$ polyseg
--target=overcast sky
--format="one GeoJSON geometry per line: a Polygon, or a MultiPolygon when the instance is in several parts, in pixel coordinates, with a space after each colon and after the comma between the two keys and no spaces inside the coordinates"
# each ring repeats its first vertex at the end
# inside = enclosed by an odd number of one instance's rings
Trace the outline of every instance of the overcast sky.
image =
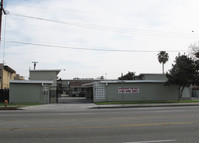
{"type": "Polygon", "coordinates": [[[169,55],[169,60],[165,66],[165,71],[169,70],[174,62],[176,56],[180,53],[188,53],[188,47],[194,43],[198,43],[199,37],[199,0],[104,0],[4,0],[4,7],[8,14],[3,16],[2,36],[2,40],[0,52],[0,60],[15,70],[19,74],[28,78],[29,74],[29,69],[33,69],[32,61],[38,61],[36,69],[63,69],[59,75],[63,79],[71,79],[76,77],[83,78],[96,78],[102,76],[109,79],[117,79],[123,72],[124,74],[129,71],[136,72],[137,75],[141,73],[162,73],[161,65],[157,59],[158,52],[162,50],[167,51],[169,55]]]}

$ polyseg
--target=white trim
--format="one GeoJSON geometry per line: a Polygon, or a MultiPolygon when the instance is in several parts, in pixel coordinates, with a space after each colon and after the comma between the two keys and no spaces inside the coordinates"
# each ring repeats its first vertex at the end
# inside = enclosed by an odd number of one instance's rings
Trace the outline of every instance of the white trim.
{"type": "Polygon", "coordinates": [[[23,83],[28,84],[53,84],[53,81],[49,81],[37,80],[12,80],[8,81],[12,84],[12,83],[25,84],[23,83]]]}
{"type": "Polygon", "coordinates": [[[108,84],[121,83],[164,83],[167,81],[165,80],[122,80],[124,81],[120,80],[114,80],[112,81],[100,81],[100,83],[108,84]]]}

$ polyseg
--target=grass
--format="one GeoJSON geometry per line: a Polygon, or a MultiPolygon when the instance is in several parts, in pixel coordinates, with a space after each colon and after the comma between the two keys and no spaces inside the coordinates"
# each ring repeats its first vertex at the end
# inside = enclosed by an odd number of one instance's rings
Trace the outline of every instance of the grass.
{"type": "MultiPolygon", "coordinates": [[[[40,103],[19,103],[15,104],[11,103],[9,103],[8,102],[7,107],[14,107],[18,108],[28,106],[43,105],[40,103]]],[[[5,107],[4,103],[0,103],[0,108],[5,107]]]]}
{"type": "Polygon", "coordinates": [[[183,100],[177,101],[173,100],[170,100],[166,101],[127,101],[121,102],[123,101],[109,102],[99,102],[94,104],[98,105],[102,105],[117,104],[145,104],[158,103],[156,104],[161,103],[190,103],[199,102],[199,100],[183,100]]]}

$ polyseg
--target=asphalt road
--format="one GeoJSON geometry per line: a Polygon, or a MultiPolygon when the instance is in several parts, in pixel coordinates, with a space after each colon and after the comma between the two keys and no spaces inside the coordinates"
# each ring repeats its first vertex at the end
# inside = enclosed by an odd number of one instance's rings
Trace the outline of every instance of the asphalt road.
{"type": "Polygon", "coordinates": [[[90,109],[83,111],[39,111],[35,112],[27,110],[13,111],[0,111],[0,142],[3,143],[198,143],[199,135],[199,107],[156,107],[152,108],[109,109],[90,109]]]}

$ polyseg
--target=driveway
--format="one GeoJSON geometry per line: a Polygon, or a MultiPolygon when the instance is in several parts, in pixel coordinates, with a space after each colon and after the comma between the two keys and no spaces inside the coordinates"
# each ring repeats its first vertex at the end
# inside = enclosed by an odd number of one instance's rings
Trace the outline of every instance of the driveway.
{"type": "Polygon", "coordinates": [[[58,111],[56,112],[62,111],[66,111],[70,112],[77,111],[85,111],[89,109],[89,107],[95,106],[95,104],[91,103],[70,103],[62,104],[58,103],[60,104],[46,104],[42,105],[32,106],[23,107],[22,109],[32,111],[58,111]]]}

